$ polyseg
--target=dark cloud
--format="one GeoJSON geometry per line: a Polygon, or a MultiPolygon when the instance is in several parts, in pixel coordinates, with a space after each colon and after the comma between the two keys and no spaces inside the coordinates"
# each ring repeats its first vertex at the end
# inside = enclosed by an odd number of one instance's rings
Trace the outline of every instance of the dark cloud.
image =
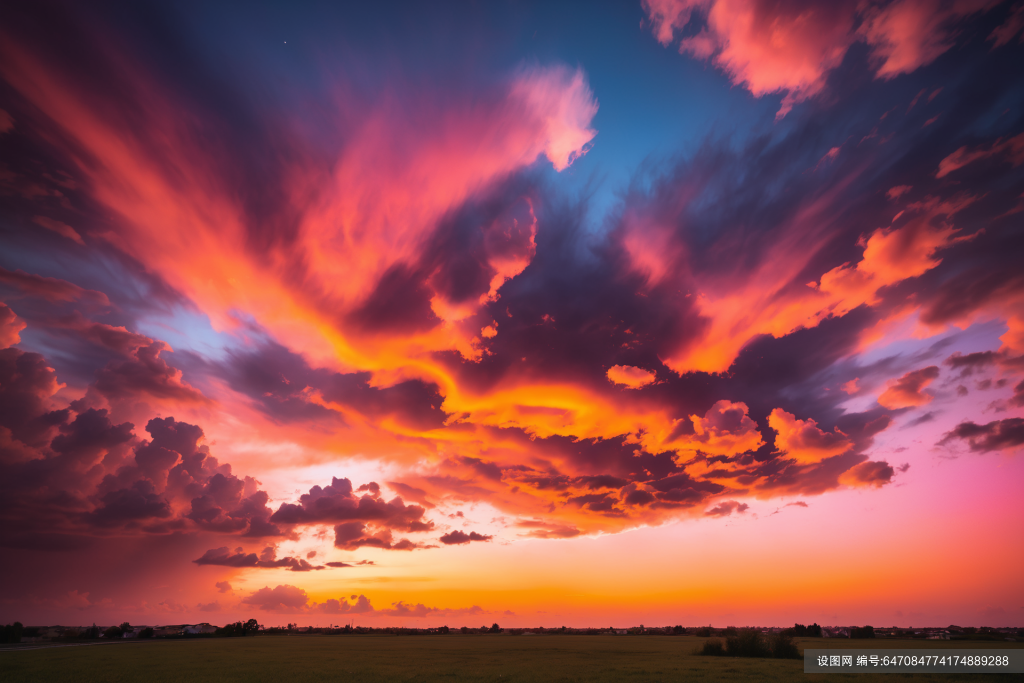
{"type": "Polygon", "coordinates": [[[475,541],[488,541],[494,538],[490,535],[485,535],[474,532],[466,533],[460,530],[454,530],[440,537],[440,543],[447,545],[453,545],[466,544],[475,541]]]}
{"type": "Polygon", "coordinates": [[[152,483],[145,480],[138,480],[130,487],[112,491],[102,496],[100,506],[84,517],[91,523],[100,527],[110,527],[128,525],[156,518],[165,519],[173,514],[168,501],[156,493],[152,483]]]}
{"type": "MultiPolygon", "coordinates": [[[[276,558],[276,550],[272,547],[268,547],[258,556],[254,553],[245,553],[238,547],[233,555],[226,546],[215,549],[210,549],[193,562],[199,565],[207,565],[224,566],[238,568],[286,568],[290,570],[299,572],[324,569],[324,566],[314,565],[303,559],[294,557],[276,558]]],[[[328,562],[328,566],[334,566],[328,562]]]]}
{"type": "Polygon", "coordinates": [[[1014,387],[1014,394],[1010,401],[1011,404],[1018,407],[1024,407],[1024,380],[1023,380],[1014,387]]]}
{"type": "Polygon", "coordinates": [[[201,393],[183,381],[181,371],[171,366],[161,357],[161,353],[169,348],[164,342],[156,341],[148,345],[139,347],[132,352],[128,360],[111,362],[98,373],[95,385],[97,391],[110,399],[117,399],[147,395],[160,399],[168,399],[184,403],[193,403],[206,404],[210,402],[201,393]]]}
{"type": "Polygon", "coordinates": [[[25,296],[36,297],[49,301],[88,301],[101,306],[110,306],[111,303],[106,294],[93,290],[87,290],[70,282],[60,279],[35,275],[19,270],[13,272],[0,267],[0,284],[14,289],[25,296]]]}
{"type": "Polygon", "coordinates": [[[354,550],[361,547],[373,547],[388,550],[412,550],[429,547],[406,539],[394,539],[391,529],[384,527],[370,526],[358,521],[342,523],[335,526],[335,547],[347,550],[354,550]]]}
{"type": "Polygon", "coordinates": [[[326,420],[344,424],[344,418],[338,411],[310,401],[307,392],[311,389],[319,390],[326,401],[338,404],[363,415],[378,418],[392,415],[402,424],[420,429],[441,427],[447,417],[440,407],[443,400],[436,386],[417,380],[407,380],[388,387],[370,387],[371,373],[361,372],[344,374],[310,366],[303,357],[274,342],[267,342],[252,351],[230,353],[228,362],[221,366],[208,366],[212,371],[226,378],[232,388],[251,397],[264,413],[278,421],[287,422],[299,420],[326,420]]]}
{"type": "Polygon", "coordinates": [[[747,504],[732,500],[727,500],[706,511],[704,516],[717,517],[726,517],[736,513],[743,513],[747,511],[749,507],[747,504]]]}
{"type": "Polygon", "coordinates": [[[433,522],[424,519],[425,508],[415,505],[406,505],[399,496],[387,502],[380,495],[380,490],[376,483],[362,496],[356,496],[348,479],[333,478],[331,484],[325,487],[313,486],[308,493],[301,496],[298,504],[283,503],[270,519],[271,523],[290,524],[305,524],[348,521],[373,522],[374,526],[412,532],[432,530],[433,522]]]}
{"type": "Polygon", "coordinates": [[[946,445],[955,440],[967,441],[972,452],[987,452],[997,450],[1012,450],[1024,444],[1024,418],[1008,418],[1001,420],[993,421],[980,426],[972,421],[963,422],[945,434],[938,444],[946,445]]]}

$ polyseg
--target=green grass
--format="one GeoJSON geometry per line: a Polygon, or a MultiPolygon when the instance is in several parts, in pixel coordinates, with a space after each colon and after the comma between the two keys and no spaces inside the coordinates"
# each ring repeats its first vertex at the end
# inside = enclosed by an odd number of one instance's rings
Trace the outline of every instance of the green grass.
{"type": "MultiPolygon", "coordinates": [[[[539,681],[591,682],[632,681],[810,681],[846,678],[862,681],[877,679],[891,683],[903,680],[994,680],[999,675],[901,674],[802,674],[803,660],[773,660],[694,656],[705,639],[693,637],[447,635],[443,636],[305,636],[155,641],[0,652],[0,682],[91,682],[234,681],[278,683],[297,681],[394,681],[425,682],[448,681],[528,682],[539,681]]],[[[841,647],[1022,647],[1020,643],[961,643],[944,641],[840,640],[798,639],[800,648],[841,647]]]]}

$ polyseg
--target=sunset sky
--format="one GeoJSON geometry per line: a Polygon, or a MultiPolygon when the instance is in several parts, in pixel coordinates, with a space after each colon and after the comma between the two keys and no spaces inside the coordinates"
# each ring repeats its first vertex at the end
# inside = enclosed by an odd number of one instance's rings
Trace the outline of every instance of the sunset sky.
{"type": "Polygon", "coordinates": [[[558,626],[830,624],[1024,626],[1024,3],[987,0],[633,0],[571,3],[20,3],[0,11],[0,623],[176,624],[256,618],[263,624],[402,626],[558,626]]]}

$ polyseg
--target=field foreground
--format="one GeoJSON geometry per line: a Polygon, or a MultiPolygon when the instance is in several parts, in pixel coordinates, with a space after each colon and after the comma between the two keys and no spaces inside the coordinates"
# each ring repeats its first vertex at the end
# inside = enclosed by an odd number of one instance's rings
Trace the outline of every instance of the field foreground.
{"type": "MultiPolygon", "coordinates": [[[[904,680],[996,680],[1002,676],[991,674],[962,675],[946,674],[803,674],[803,661],[695,656],[704,639],[696,637],[562,636],[392,636],[362,635],[358,636],[303,636],[155,641],[0,652],[0,681],[94,682],[243,681],[247,683],[291,681],[501,681],[587,681],[808,681],[843,678],[893,682],[904,680]]],[[[800,648],[824,648],[1023,647],[1022,643],[876,640],[796,639],[800,648]]]]}

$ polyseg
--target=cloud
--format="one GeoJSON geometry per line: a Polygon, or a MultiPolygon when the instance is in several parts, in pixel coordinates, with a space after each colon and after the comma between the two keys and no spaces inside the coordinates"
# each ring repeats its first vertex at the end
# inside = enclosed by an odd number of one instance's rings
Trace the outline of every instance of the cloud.
{"type": "Polygon", "coordinates": [[[12,309],[5,304],[0,303],[0,348],[4,348],[12,346],[20,342],[20,332],[26,327],[26,323],[17,316],[12,309]]]}
{"type": "Polygon", "coordinates": [[[921,406],[930,402],[935,396],[922,390],[939,376],[939,369],[936,365],[924,368],[906,373],[898,379],[889,382],[886,389],[878,398],[878,404],[893,410],[904,408],[921,406]]]}
{"type": "Polygon", "coordinates": [[[346,550],[353,550],[363,547],[374,547],[387,550],[414,550],[428,546],[405,539],[394,540],[391,529],[374,525],[367,525],[359,521],[342,523],[335,526],[335,547],[346,550]]]}
{"type": "Polygon", "coordinates": [[[32,220],[37,224],[48,230],[52,231],[75,242],[81,246],[85,244],[83,239],[75,229],[64,223],[45,216],[34,216],[32,220]]]}
{"type": "Polygon", "coordinates": [[[520,528],[530,529],[524,536],[531,538],[549,539],[558,538],[571,538],[577,536],[581,533],[579,529],[573,526],[554,524],[540,520],[519,520],[514,524],[520,528]]]}
{"type": "Polygon", "coordinates": [[[242,598],[241,603],[254,606],[265,611],[281,613],[291,613],[303,611],[308,606],[309,600],[306,591],[295,586],[285,584],[279,585],[272,589],[266,586],[242,598]]]}
{"type": "Polygon", "coordinates": [[[30,274],[20,270],[10,271],[0,267],[0,284],[15,288],[25,296],[36,297],[52,302],[65,302],[84,301],[107,307],[112,305],[106,294],[93,290],[87,290],[77,285],[60,279],[30,274]]]}
{"type": "Polygon", "coordinates": [[[442,544],[449,545],[467,544],[473,541],[490,541],[494,536],[480,534],[476,532],[471,532],[468,534],[460,530],[454,530],[442,536],[439,539],[442,544]]]}
{"type": "MultiPolygon", "coordinates": [[[[349,521],[356,525],[338,525],[350,532],[358,527],[362,531],[364,522],[370,522],[375,528],[419,532],[433,530],[433,522],[424,519],[425,508],[415,505],[406,505],[399,496],[387,502],[381,497],[379,487],[374,481],[366,487],[367,493],[357,497],[353,492],[351,482],[347,479],[332,478],[332,484],[325,487],[313,486],[308,493],[301,496],[298,504],[283,503],[270,519],[271,523],[290,524],[305,524],[349,521]]],[[[358,541],[353,538],[346,541],[349,545],[358,541]]],[[[375,537],[381,542],[383,537],[375,537]]]]}
{"type": "Polygon", "coordinates": [[[162,399],[168,399],[183,403],[207,404],[211,402],[198,391],[183,381],[181,370],[172,367],[159,355],[164,351],[169,351],[170,347],[164,342],[156,341],[148,345],[139,347],[132,352],[129,359],[124,361],[113,361],[99,372],[95,385],[98,392],[111,399],[116,399],[143,394],[162,399]]]}
{"type": "Polygon", "coordinates": [[[694,415],[690,417],[694,430],[693,440],[700,444],[701,448],[713,453],[732,454],[759,448],[764,443],[756,424],[748,415],[749,407],[744,403],[719,400],[705,414],[703,418],[694,415]]]}
{"type": "Polygon", "coordinates": [[[988,39],[993,41],[993,48],[997,48],[1009,43],[1014,37],[1024,29],[1024,5],[1017,3],[1013,8],[1006,20],[992,31],[988,39]]]}
{"type": "Polygon", "coordinates": [[[855,42],[867,43],[875,76],[887,80],[930,63],[953,46],[956,21],[996,5],[996,1],[936,4],[919,0],[906,0],[869,4],[846,1],[825,4],[810,2],[769,3],[762,0],[644,0],[643,4],[657,40],[666,47],[674,41],[677,33],[703,20],[705,24],[697,33],[680,38],[678,50],[701,60],[709,60],[724,71],[735,84],[742,84],[756,97],[776,92],[785,94],[777,117],[785,116],[793,106],[823,91],[829,73],[838,68],[855,42]]]}
{"type": "Polygon", "coordinates": [[[704,514],[711,517],[726,517],[731,515],[735,512],[741,514],[747,512],[749,505],[733,500],[728,500],[722,502],[714,507],[707,510],[704,514]]]}
{"type": "Polygon", "coordinates": [[[840,477],[840,482],[851,487],[870,487],[879,488],[891,482],[895,470],[886,462],[866,461],[843,473],[840,477]]]}
{"type": "MultiPolygon", "coordinates": [[[[207,565],[224,566],[238,568],[286,568],[290,570],[299,572],[323,569],[323,566],[313,565],[303,559],[294,557],[276,558],[276,550],[272,547],[267,547],[258,558],[255,553],[244,553],[240,547],[232,555],[227,547],[207,550],[201,557],[192,561],[199,565],[207,565]]],[[[227,590],[231,590],[229,585],[227,590]]]]}
{"type": "Polygon", "coordinates": [[[639,388],[651,383],[655,380],[655,373],[637,367],[625,365],[615,365],[608,369],[607,374],[608,379],[616,384],[623,385],[629,388],[639,388]]]}
{"type": "Polygon", "coordinates": [[[371,614],[376,611],[372,606],[368,598],[363,595],[351,596],[352,603],[344,599],[329,599],[321,603],[312,605],[312,609],[315,611],[328,614],[371,614]]]}
{"type": "Polygon", "coordinates": [[[777,432],[775,443],[778,450],[784,453],[785,457],[792,458],[801,464],[810,464],[845,452],[853,446],[852,441],[837,427],[831,432],[825,432],[818,428],[817,423],[812,419],[800,420],[780,408],[775,408],[769,416],[768,425],[777,432]]]}
{"type": "Polygon", "coordinates": [[[226,581],[221,581],[214,584],[220,593],[230,593],[234,591],[230,583],[226,581]]]}
{"type": "Polygon", "coordinates": [[[936,174],[936,178],[942,178],[957,170],[977,161],[985,159],[1006,156],[1008,161],[1014,166],[1018,166],[1024,162],[1024,133],[1014,137],[1005,139],[1001,138],[987,146],[983,145],[970,150],[964,145],[941,160],[936,174]]]}
{"type": "Polygon", "coordinates": [[[1024,418],[1008,418],[979,425],[971,421],[962,422],[943,436],[937,445],[946,445],[955,440],[967,441],[972,452],[988,452],[996,450],[1014,450],[1024,444],[1024,418]]]}

